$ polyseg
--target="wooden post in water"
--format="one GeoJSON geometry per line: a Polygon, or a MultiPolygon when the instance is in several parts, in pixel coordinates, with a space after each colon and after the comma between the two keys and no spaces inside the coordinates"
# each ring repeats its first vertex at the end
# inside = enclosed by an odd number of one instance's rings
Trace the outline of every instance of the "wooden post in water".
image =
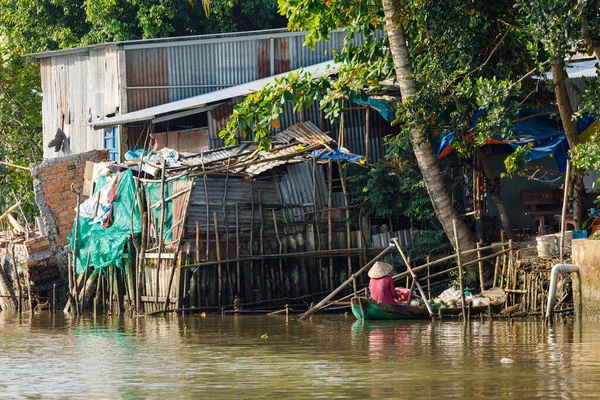
{"type": "MultiPolygon", "coordinates": [[[[333,216],[332,212],[333,204],[332,181],[333,162],[330,158],[327,163],[328,181],[328,213],[327,217],[328,227],[328,249],[330,253],[333,248],[333,216]]],[[[334,290],[334,268],[333,257],[329,257],[329,284],[330,290],[334,290]]]]}
{"type": "MultiPolygon", "coordinates": [[[[276,218],[275,209],[272,209],[272,213],[276,239],[278,243],[278,254],[281,255],[283,254],[283,243],[279,235],[278,226],[276,218]]],[[[284,289],[284,279],[283,264],[283,260],[280,256],[278,260],[279,262],[280,283],[282,296],[283,297],[286,295],[284,289]]]]}
{"type": "Polygon", "coordinates": [[[480,249],[481,247],[481,243],[479,240],[476,244],[477,249],[478,267],[479,272],[480,288],[480,293],[483,293],[485,289],[484,284],[483,263],[481,259],[481,253],[480,249]]]}
{"type": "Polygon", "coordinates": [[[138,312],[144,312],[144,305],[141,299],[142,297],[142,293],[144,277],[145,257],[145,252],[147,247],[148,237],[148,222],[149,218],[147,213],[143,212],[141,215],[142,219],[142,233],[140,247],[140,253],[138,256],[137,268],[136,272],[137,276],[136,285],[136,304],[138,312]]]}
{"type": "Polygon", "coordinates": [[[429,266],[430,261],[430,257],[429,254],[426,258],[427,268],[427,276],[428,294],[428,298],[431,298],[431,289],[430,274],[431,276],[430,269],[430,264],[429,266]]]}
{"type": "Polygon", "coordinates": [[[460,247],[458,236],[456,225],[456,220],[453,220],[453,229],[455,240],[455,244],[457,256],[457,262],[459,270],[459,286],[461,301],[461,314],[464,322],[466,322],[465,307],[465,301],[463,283],[463,269],[461,256],[460,247]]]}
{"type": "Polygon", "coordinates": [[[408,271],[412,277],[413,281],[416,285],[418,289],[420,294],[424,300],[425,305],[430,315],[430,316],[434,316],[432,310],[429,304],[429,299],[426,295],[417,279],[417,277],[410,265],[410,261],[408,259],[405,255],[399,243],[397,238],[393,238],[392,240],[394,243],[406,265],[408,271]]]}
{"type": "Polygon", "coordinates": [[[216,255],[219,262],[217,266],[218,270],[218,305],[221,306],[222,304],[222,288],[223,284],[222,279],[222,264],[220,263],[221,259],[220,249],[219,230],[218,220],[217,216],[217,212],[213,212],[213,216],[215,233],[216,255]]]}
{"type": "Polygon", "coordinates": [[[241,287],[240,264],[240,249],[239,226],[239,206],[237,201],[235,207],[236,216],[235,220],[236,226],[236,287],[238,297],[241,293],[241,287]]]}
{"type": "Polygon", "coordinates": [[[559,253],[560,255],[560,262],[563,263],[564,261],[565,239],[566,219],[566,215],[568,200],[568,184],[570,179],[571,171],[571,162],[568,160],[567,162],[565,180],[563,194],[563,202],[561,216],[561,222],[560,245],[559,253]]]}
{"type": "MultiPolygon", "coordinates": [[[[200,253],[200,225],[199,221],[195,221],[196,234],[195,237],[195,244],[196,248],[195,255],[196,263],[200,263],[201,258],[200,253]]],[[[236,202],[236,206],[237,208],[237,204],[236,202]]]]}
{"type": "Polygon", "coordinates": [[[250,279],[250,287],[251,291],[250,293],[246,293],[246,302],[250,301],[248,298],[251,292],[252,293],[252,301],[254,301],[256,296],[254,294],[255,288],[254,265],[253,259],[254,251],[254,226],[255,214],[254,191],[254,186],[252,181],[250,182],[251,190],[251,210],[250,233],[249,249],[250,261],[250,269],[249,273],[250,279]]]}
{"type": "MultiPolygon", "coordinates": [[[[506,285],[507,275],[506,276],[507,260],[506,253],[504,253],[503,256],[502,267],[502,271],[500,276],[500,280],[499,287],[503,287],[506,285]]],[[[504,231],[502,229],[501,232],[501,242],[504,243],[505,241],[504,235],[504,231]]],[[[506,246],[502,246],[502,251],[506,250],[506,246]]]]}
{"type": "MultiPolygon", "coordinates": [[[[11,244],[11,254],[12,262],[15,272],[17,287],[18,293],[17,312],[20,316],[22,312],[22,304],[23,296],[21,284],[19,274],[17,263],[15,255],[14,244],[11,244]]],[[[70,290],[71,289],[72,281],[69,281],[70,290]]],[[[71,271],[68,267],[69,273],[69,277],[71,272],[71,271]]],[[[1,265],[0,268],[4,268],[1,265]]]]}
{"type": "Polygon", "coordinates": [[[353,281],[354,278],[362,273],[369,268],[376,262],[395,247],[391,244],[387,247],[368,263],[356,272],[337,288],[326,297],[313,307],[299,317],[299,321],[303,321],[319,310],[329,301],[334,297],[353,281]]]}
{"type": "Polygon", "coordinates": [[[365,156],[367,165],[369,165],[370,161],[370,107],[366,107],[365,114],[365,156]]]}
{"type": "Polygon", "coordinates": [[[259,284],[262,283],[262,288],[263,296],[268,298],[267,292],[269,294],[268,285],[268,279],[265,279],[265,265],[264,254],[264,221],[263,210],[262,191],[258,189],[259,213],[260,221],[259,230],[259,247],[261,259],[260,260],[260,270],[259,277],[260,275],[260,280],[259,284]]]}
{"type": "MultiPolygon", "coordinates": [[[[346,175],[344,171],[340,162],[338,160],[338,166],[344,199],[344,204],[346,220],[346,245],[348,250],[350,250],[352,246],[351,243],[351,233],[350,216],[350,212],[346,182],[346,175]]],[[[348,272],[348,276],[352,276],[352,260],[351,256],[347,256],[348,272]]],[[[343,133],[340,134],[343,135],[343,133]]]]}
{"type": "MultiPolygon", "coordinates": [[[[156,271],[156,284],[155,289],[156,293],[155,302],[156,306],[158,303],[159,292],[160,272],[160,268],[162,260],[162,252],[164,236],[165,220],[166,213],[165,200],[165,174],[166,162],[163,158],[161,168],[161,200],[160,205],[161,209],[160,226],[157,232],[159,231],[158,246],[158,255],[156,271]]],[[[111,305],[112,303],[112,297],[111,299],[111,305]]]]}
{"type": "Polygon", "coordinates": [[[71,191],[76,194],[76,200],[77,204],[76,213],[76,218],[74,226],[74,232],[73,255],[73,273],[72,277],[74,282],[74,291],[72,294],[75,299],[75,306],[76,314],[79,315],[79,312],[77,296],[77,284],[76,280],[77,262],[78,241],[80,208],[81,202],[81,191],[79,190],[75,191],[73,182],[70,186],[71,191]]]}
{"type": "Polygon", "coordinates": [[[494,275],[492,285],[492,287],[496,287],[498,274],[499,272],[499,258],[497,255],[496,259],[494,271],[494,275]]]}

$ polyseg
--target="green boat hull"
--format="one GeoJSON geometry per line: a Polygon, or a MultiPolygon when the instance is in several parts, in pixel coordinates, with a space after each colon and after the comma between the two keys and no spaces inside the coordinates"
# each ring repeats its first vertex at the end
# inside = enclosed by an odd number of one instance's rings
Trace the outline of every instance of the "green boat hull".
{"type": "Polygon", "coordinates": [[[404,320],[425,319],[430,317],[426,308],[411,306],[404,306],[393,304],[378,302],[368,298],[362,297],[356,297],[351,300],[351,308],[354,315],[358,320],[404,320]]]}

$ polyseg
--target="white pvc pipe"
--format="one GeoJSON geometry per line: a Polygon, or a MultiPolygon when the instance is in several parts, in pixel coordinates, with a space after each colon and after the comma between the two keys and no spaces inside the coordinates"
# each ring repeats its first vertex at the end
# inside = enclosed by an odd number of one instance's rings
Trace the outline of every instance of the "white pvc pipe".
{"type": "Polygon", "coordinates": [[[577,265],[567,264],[557,264],[552,267],[548,299],[546,311],[546,319],[548,319],[553,315],[556,297],[557,280],[559,273],[564,272],[574,272],[578,274],[579,281],[581,279],[579,273],[579,268],[577,265]]]}

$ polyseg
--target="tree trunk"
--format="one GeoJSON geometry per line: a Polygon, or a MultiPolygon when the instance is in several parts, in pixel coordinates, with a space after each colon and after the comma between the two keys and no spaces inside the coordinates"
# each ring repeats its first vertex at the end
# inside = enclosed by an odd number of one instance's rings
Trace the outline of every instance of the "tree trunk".
{"type": "MultiPolygon", "coordinates": [[[[555,94],[558,108],[563,127],[571,152],[575,151],[575,146],[580,143],[578,130],[576,121],[573,118],[573,110],[567,92],[564,77],[564,72],[565,66],[563,61],[554,61],[551,66],[552,73],[555,86],[555,94]]],[[[573,218],[579,228],[585,219],[585,187],[583,181],[584,171],[573,169],[572,174],[571,181],[564,186],[566,191],[570,185],[572,187],[573,209],[573,218]]]]}
{"type": "MultiPolygon", "coordinates": [[[[476,247],[474,237],[464,222],[460,219],[452,202],[441,173],[440,167],[433,153],[431,142],[420,134],[418,130],[414,129],[411,132],[411,140],[415,155],[436,214],[443,228],[451,243],[455,246],[455,241],[452,221],[456,219],[458,242],[462,251],[476,247]]],[[[386,28],[389,40],[390,50],[393,59],[398,85],[403,103],[418,91],[417,84],[412,78],[413,70],[403,30],[396,22],[395,13],[401,6],[399,0],[382,0],[386,21],[386,28]]]]}
{"type": "Polygon", "coordinates": [[[581,30],[585,45],[593,50],[597,59],[600,63],[600,40],[592,40],[589,30],[588,18],[584,15],[582,18],[582,28],[581,30]]]}
{"type": "Polygon", "coordinates": [[[485,153],[482,148],[477,148],[480,160],[484,170],[486,177],[491,183],[490,190],[498,211],[503,228],[506,234],[509,239],[515,240],[515,236],[508,215],[507,211],[500,193],[500,179],[495,174],[485,153]]]}

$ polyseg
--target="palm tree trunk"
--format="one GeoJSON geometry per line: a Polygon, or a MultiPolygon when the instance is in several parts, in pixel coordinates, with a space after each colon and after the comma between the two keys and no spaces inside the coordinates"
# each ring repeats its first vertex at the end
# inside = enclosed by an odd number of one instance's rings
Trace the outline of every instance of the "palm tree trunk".
{"type": "MultiPolygon", "coordinates": [[[[552,73],[555,86],[555,94],[560,117],[571,152],[575,151],[575,146],[580,143],[577,124],[573,117],[573,110],[567,92],[564,77],[565,66],[563,61],[554,61],[551,66],[552,73]]],[[[568,190],[568,186],[572,188],[573,208],[573,218],[579,228],[585,219],[585,187],[583,181],[584,171],[573,169],[571,181],[565,184],[565,190],[568,190]]]]}
{"type": "MultiPolygon", "coordinates": [[[[474,237],[464,222],[460,219],[451,199],[441,173],[438,162],[434,155],[431,143],[427,138],[423,137],[417,129],[412,129],[411,134],[411,140],[415,155],[435,211],[442,226],[451,243],[455,244],[453,228],[453,220],[457,221],[457,233],[459,245],[462,251],[476,247],[474,237]]],[[[413,70],[404,34],[403,28],[396,23],[395,13],[401,6],[399,0],[382,0],[386,21],[386,28],[389,40],[390,50],[393,59],[398,85],[403,103],[418,90],[417,83],[411,78],[413,70]]]]}
{"type": "Polygon", "coordinates": [[[600,63],[600,40],[592,39],[589,30],[589,25],[587,16],[584,15],[582,18],[582,28],[581,30],[585,45],[593,50],[597,59],[600,63]]]}
{"type": "Polygon", "coordinates": [[[492,183],[490,190],[498,211],[503,228],[508,238],[515,240],[515,237],[512,226],[510,222],[506,208],[500,193],[500,179],[495,174],[487,156],[482,148],[477,148],[479,157],[486,177],[492,183]]]}

